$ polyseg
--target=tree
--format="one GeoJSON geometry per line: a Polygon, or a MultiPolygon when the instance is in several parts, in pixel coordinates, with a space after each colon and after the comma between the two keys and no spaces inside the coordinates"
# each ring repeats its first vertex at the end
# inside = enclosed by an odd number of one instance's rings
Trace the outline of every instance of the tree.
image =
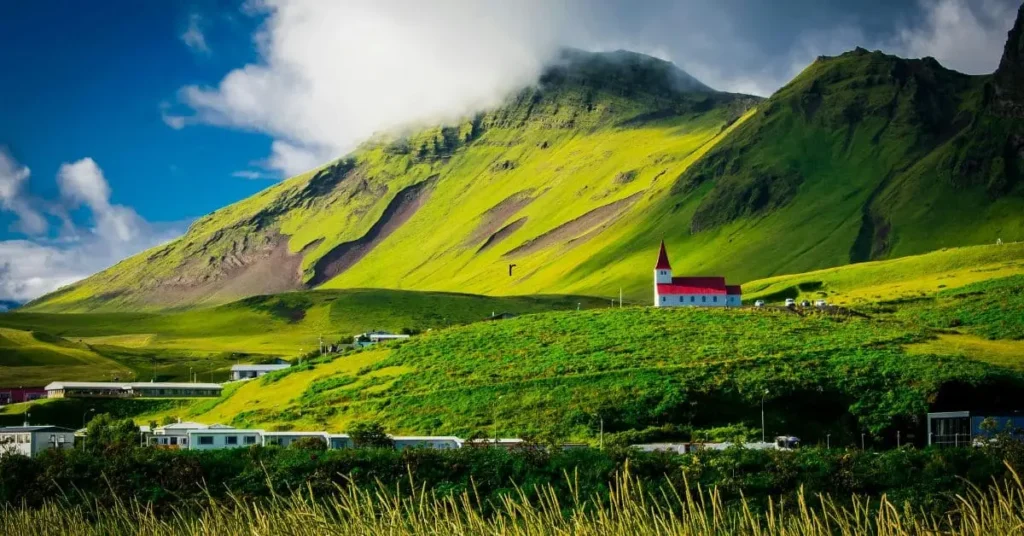
{"type": "Polygon", "coordinates": [[[292,442],[289,446],[290,449],[316,451],[327,451],[327,444],[323,438],[309,436],[307,437],[302,437],[292,442]]]}
{"type": "Polygon", "coordinates": [[[112,450],[130,448],[137,446],[140,440],[140,432],[138,426],[130,419],[116,420],[108,414],[100,414],[90,421],[86,430],[86,435],[83,441],[83,449],[95,453],[100,453],[112,450]]]}
{"type": "Polygon", "coordinates": [[[351,426],[347,432],[354,444],[358,448],[394,448],[394,444],[392,440],[386,433],[384,428],[380,423],[374,422],[365,422],[363,423],[356,423],[351,426]]]}

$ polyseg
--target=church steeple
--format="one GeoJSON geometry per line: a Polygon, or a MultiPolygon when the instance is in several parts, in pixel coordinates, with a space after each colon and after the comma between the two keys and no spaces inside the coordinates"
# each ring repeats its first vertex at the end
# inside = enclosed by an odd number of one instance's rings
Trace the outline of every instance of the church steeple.
{"type": "Polygon", "coordinates": [[[672,271],[664,241],[662,241],[658,260],[654,270],[655,284],[670,284],[672,281],[672,271]]]}
{"type": "Polygon", "coordinates": [[[668,257],[664,241],[663,239],[661,243],[659,257],[656,265],[655,270],[667,270],[671,271],[671,266],[668,257]]]}

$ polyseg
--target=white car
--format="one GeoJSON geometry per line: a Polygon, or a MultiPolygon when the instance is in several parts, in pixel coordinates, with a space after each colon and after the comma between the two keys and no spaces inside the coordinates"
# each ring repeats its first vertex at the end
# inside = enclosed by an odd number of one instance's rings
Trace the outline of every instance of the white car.
{"type": "Polygon", "coordinates": [[[794,307],[795,307],[796,303],[795,299],[790,298],[785,300],[785,306],[789,308],[794,307]]]}
{"type": "Polygon", "coordinates": [[[764,307],[765,303],[764,300],[756,300],[754,304],[755,307],[764,307]]]}
{"type": "Polygon", "coordinates": [[[827,306],[828,305],[827,301],[823,299],[819,299],[814,302],[815,307],[822,308],[827,306]]]}

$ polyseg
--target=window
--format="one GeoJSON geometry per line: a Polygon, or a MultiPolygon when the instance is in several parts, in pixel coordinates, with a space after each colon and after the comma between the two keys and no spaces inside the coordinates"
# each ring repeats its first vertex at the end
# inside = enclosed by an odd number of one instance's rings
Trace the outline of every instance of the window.
{"type": "Polygon", "coordinates": [[[702,302],[706,302],[706,296],[702,296],[702,302]]]}
{"type": "Polygon", "coordinates": [[[256,443],[256,436],[245,436],[244,439],[244,443],[247,445],[252,445],[256,443]]]}
{"type": "Polygon", "coordinates": [[[714,296],[713,299],[714,302],[717,302],[717,296],[714,296]]]}
{"type": "Polygon", "coordinates": [[[684,299],[681,295],[679,298],[679,302],[682,303],[683,303],[684,299]]]}
{"type": "Polygon", "coordinates": [[[666,297],[662,296],[661,299],[662,302],[665,302],[666,301],[666,297]]]}
{"type": "Polygon", "coordinates": [[[178,443],[178,437],[171,437],[170,440],[170,444],[173,445],[177,445],[178,443]]]}
{"type": "Polygon", "coordinates": [[[213,437],[211,436],[200,436],[199,439],[199,444],[202,445],[213,445],[213,437]]]}
{"type": "Polygon", "coordinates": [[[237,445],[238,443],[238,436],[225,436],[225,444],[230,445],[237,445]]]}
{"type": "Polygon", "coordinates": [[[695,296],[690,296],[690,301],[691,303],[695,302],[695,296]]]}

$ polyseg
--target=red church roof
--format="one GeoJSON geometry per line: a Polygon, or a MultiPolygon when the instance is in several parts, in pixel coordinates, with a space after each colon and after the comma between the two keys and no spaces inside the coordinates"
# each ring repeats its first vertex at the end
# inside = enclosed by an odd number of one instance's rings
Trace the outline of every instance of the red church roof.
{"type": "Polygon", "coordinates": [[[702,294],[715,295],[725,295],[727,292],[724,277],[674,277],[671,284],[658,284],[658,295],[702,294]]]}
{"type": "Polygon", "coordinates": [[[742,290],[740,285],[726,285],[727,294],[732,295],[742,295],[742,290]]]}
{"type": "Polygon", "coordinates": [[[670,265],[664,241],[662,241],[661,244],[659,256],[658,261],[655,268],[657,270],[671,270],[671,265],[670,265]]]}

